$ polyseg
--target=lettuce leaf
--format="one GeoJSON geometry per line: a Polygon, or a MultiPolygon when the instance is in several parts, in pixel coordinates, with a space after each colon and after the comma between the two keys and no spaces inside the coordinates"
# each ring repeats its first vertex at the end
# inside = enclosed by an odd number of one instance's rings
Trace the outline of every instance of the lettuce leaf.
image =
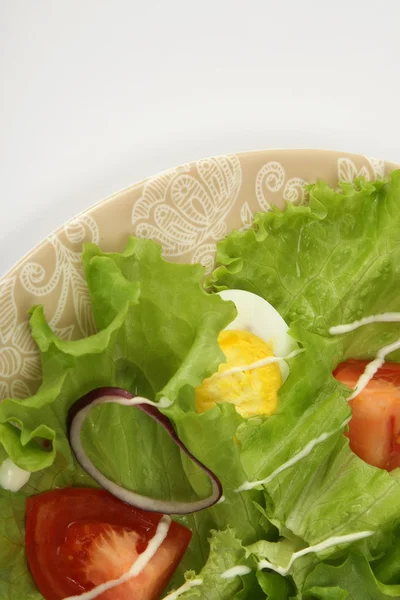
{"type": "Polygon", "coordinates": [[[257,576],[258,583],[265,594],[268,600],[288,600],[293,597],[294,599],[294,587],[291,581],[274,572],[258,571],[257,576]]]}
{"type": "Polygon", "coordinates": [[[118,341],[122,369],[125,363],[126,371],[140,373],[142,381],[139,391],[143,388],[148,397],[159,398],[163,396],[174,402],[183,388],[189,385],[193,390],[206,377],[214,372],[225,358],[217,343],[218,333],[237,315],[233,302],[223,302],[220,297],[208,295],[201,285],[205,270],[199,265],[180,265],[164,261],[161,257],[161,248],[153,242],[131,237],[125,250],[122,254],[104,254],[95,245],[86,245],[83,258],[96,324],[103,330],[121,312],[128,300],[129,306],[122,334],[118,341]],[[139,301],[131,301],[131,289],[139,291],[139,301]]]}
{"type": "Polygon", "coordinates": [[[25,555],[24,538],[24,526],[23,528],[26,496],[22,494],[11,494],[0,489],[0,597],[6,600],[19,600],[22,598],[29,600],[38,600],[42,598],[41,594],[38,592],[30,574],[25,555]]]}
{"type": "Polygon", "coordinates": [[[382,555],[370,565],[376,577],[385,584],[395,585],[400,585],[400,528],[396,527],[392,532],[390,536],[388,536],[388,546],[382,555]]]}
{"type": "MultiPolygon", "coordinates": [[[[217,366],[210,367],[210,339],[215,344],[217,334],[208,332],[204,317],[210,313],[210,296],[202,290],[198,293],[202,270],[196,267],[194,280],[193,267],[180,265],[179,270],[189,273],[183,286],[182,276],[172,285],[177,265],[166,263],[160,259],[160,249],[152,242],[132,238],[123,254],[103,253],[94,245],[86,246],[83,258],[97,325],[101,328],[109,326],[104,314],[111,320],[118,312],[116,290],[129,290],[140,286],[140,301],[130,308],[126,334],[132,342],[130,348],[144,373],[147,368],[145,361],[149,361],[150,369],[154,370],[154,365],[169,360],[171,352],[161,346],[183,335],[184,328],[198,327],[202,333],[196,337],[195,352],[191,357],[199,369],[203,360],[202,373],[208,373],[217,366]],[[182,305],[187,306],[187,317],[182,305]],[[138,334],[139,323],[143,330],[138,334]]],[[[216,473],[223,485],[225,501],[203,512],[179,519],[196,533],[178,572],[178,577],[185,569],[198,568],[204,563],[208,553],[208,536],[211,529],[223,529],[229,525],[235,528],[237,535],[247,544],[261,535],[268,536],[272,528],[253,502],[261,502],[262,493],[255,491],[250,494],[238,494],[234,492],[245,476],[240,460],[240,449],[234,439],[237,429],[244,421],[231,405],[220,405],[200,416],[194,410],[194,388],[200,381],[194,381],[181,388],[175,403],[171,408],[163,411],[172,419],[181,439],[193,454],[216,473]]],[[[141,434],[148,436],[136,419],[131,424],[126,415],[130,413],[117,406],[103,406],[96,409],[97,417],[89,420],[83,434],[85,446],[93,460],[102,454],[102,470],[112,478],[118,474],[118,481],[131,488],[134,471],[136,480],[136,489],[141,489],[145,480],[136,463],[129,465],[134,440],[141,434]],[[122,449],[118,438],[122,429],[130,444],[122,449]],[[117,425],[113,430],[104,426],[111,422],[117,425]],[[98,434],[105,431],[105,439],[98,434]]],[[[203,497],[209,494],[209,482],[199,470],[193,470],[193,464],[184,456],[180,456],[180,462],[187,480],[197,496],[203,497]]],[[[147,444],[145,439],[140,440],[137,447],[142,444],[150,450],[143,468],[147,470],[150,459],[154,473],[158,467],[154,462],[154,446],[162,449],[163,457],[167,457],[169,441],[158,441],[157,433],[151,433],[152,445],[147,444]]],[[[167,459],[168,469],[161,462],[159,477],[171,480],[170,473],[172,462],[167,459]]],[[[155,493],[154,478],[147,480],[148,488],[143,493],[155,493]]],[[[234,315],[233,305],[226,302],[226,310],[232,319],[234,315]]],[[[156,492],[166,496],[166,486],[158,486],[156,492]]],[[[171,398],[171,387],[161,393],[171,398]]],[[[181,485],[184,477],[173,478],[181,485]]],[[[219,358],[220,351],[217,345],[215,352],[219,358]]]]}
{"type": "Polygon", "coordinates": [[[191,600],[197,598],[205,600],[245,600],[251,598],[251,600],[265,600],[265,595],[259,585],[256,573],[256,565],[252,557],[247,557],[241,542],[236,536],[233,530],[229,529],[222,531],[212,531],[209,541],[210,550],[206,565],[196,577],[193,571],[188,573],[186,579],[201,579],[203,584],[192,588],[178,597],[182,600],[191,600]],[[238,565],[248,566],[252,572],[244,576],[238,576],[232,579],[222,579],[221,573],[238,565]]]}
{"type": "Polygon", "coordinates": [[[331,565],[323,563],[318,564],[307,578],[304,588],[303,596],[304,600],[386,600],[390,598],[400,599],[400,586],[396,585],[391,586],[382,584],[374,575],[366,559],[359,554],[351,553],[342,564],[336,565],[331,565]]]}
{"type": "MultiPolygon", "coordinates": [[[[381,312],[400,311],[400,299],[397,283],[400,277],[400,170],[392,173],[390,183],[357,181],[354,185],[344,184],[340,192],[330,189],[323,181],[311,186],[309,207],[288,207],[286,212],[274,211],[258,215],[254,228],[246,232],[234,232],[218,245],[217,260],[219,264],[210,280],[214,289],[237,288],[252,291],[273,304],[291,326],[292,335],[305,347],[305,352],[292,360],[290,377],[280,390],[278,411],[258,427],[241,426],[238,437],[242,444],[241,460],[249,481],[269,478],[265,484],[264,513],[287,539],[299,544],[300,549],[331,537],[366,530],[376,531],[374,535],[357,544],[367,563],[388,551],[388,540],[400,514],[400,488],[397,472],[390,474],[367,465],[352,453],[343,434],[345,420],[350,414],[346,399],[350,393],[331,377],[332,370],[339,362],[349,357],[373,358],[377,349],[400,338],[400,325],[396,323],[371,325],[344,336],[329,337],[329,327],[381,312]],[[312,450],[283,470],[282,466],[308,448],[311,443],[312,450]]],[[[350,549],[344,545],[295,563],[291,572],[300,590],[306,576],[318,561],[330,554],[345,557],[350,549]]],[[[379,568],[391,581],[397,577],[394,552],[390,565],[382,556],[379,568]]],[[[389,359],[394,360],[400,355],[393,354],[389,359]]]]}
{"type": "MultiPolygon", "coordinates": [[[[233,232],[217,246],[217,267],[210,281],[214,289],[237,288],[253,292],[268,300],[289,324],[297,321],[313,332],[326,336],[330,326],[353,321],[363,316],[388,311],[398,311],[400,306],[397,282],[400,275],[400,170],[391,172],[390,182],[367,182],[361,179],[354,184],[342,184],[340,191],[334,191],[322,180],[309,187],[309,206],[295,207],[289,203],[285,212],[276,210],[257,214],[254,227],[245,232],[233,232]]],[[[400,337],[400,324],[377,324],[343,337],[340,342],[340,357],[369,357],[380,347],[400,337]]]]}
{"type": "MultiPolygon", "coordinates": [[[[185,328],[191,329],[197,326],[201,333],[195,340],[196,355],[190,357],[199,369],[203,360],[202,373],[209,373],[225,357],[216,359],[212,368],[209,360],[213,350],[210,340],[215,344],[217,335],[215,328],[210,333],[205,322],[205,314],[209,317],[211,302],[218,299],[218,306],[222,304],[232,320],[234,313],[233,303],[223,303],[217,296],[211,297],[198,287],[203,271],[198,267],[165,263],[160,257],[160,248],[149,241],[132,238],[123,254],[103,253],[94,245],[86,246],[83,256],[96,321],[99,327],[108,327],[103,315],[110,319],[114,317],[116,289],[128,290],[140,285],[140,302],[130,308],[126,335],[132,340],[130,350],[142,362],[141,369],[146,370],[144,361],[149,360],[151,369],[169,359],[172,350],[162,349],[163,343],[171,345],[171,339],[179,339],[185,328]],[[180,274],[176,284],[172,285],[177,266],[180,274]],[[136,330],[140,325],[143,329],[139,334],[136,330]],[[189,275],[183,280],[182,272],[189,275]],[[162,340],[165,327],[165,343],[162,340]]],[[[208,510],[206,515],[192,517],[209,523],[213,521],[221,529],[228,524],[234,525],[239,536],[246,544],[259,530],[259,523],[263,521],[261,514],[254,507],[252,500],[261,497],[256,491],[252,496],[237,495],[234,491],[245,477],[240,462],[240,450],[234,439],[236,430],[243,421],[232,405],[220,405],[201,415],[194,412],[194,388],[200,382],[196,381],[181,388],[176,404],[163,412],[173,420],[180,437],[189,449],[220,477],[225,492],[225,502],[208,510]],[[233,523],[229,521],[232,511],[236,515],[233,523]]],[[[192,486],[200,497],[209,493],[208,484],[201,472],[194,473],[192,463],[182,456],[183,465],[192,486]]],[[[114,464],[109,470],[110,475],[121,470],[121,476],[127,473],[126,464],[120,470],[116,465],[121,455],[119,450],[115,454],[114,464]]],[[[97,411],[104,416],[104,422],[108,422],[110,409],[120,412],[120,407],[103,406],[97,411]]],[[[95,434],[91,436],[91,442],[101,439],[91,427],[95,434]]],[[[220,358],[221,352],[216,344],[215,355],[220,358]]],[[[118,447],[113,439],[106,447],[118,447]]],[[[162,394],[171,398],[171,392],[164,389],[162,394]]],[[[84,437],[88,440],[90,433],[88,427],[84,437]]],[[[136,437],[129,432],[129,440],[136,437]]]]}
{"type": "MultiPolygon", "coordinates": [[[[96,387],[118,386],[155,400],[165,395],[175,404],[167,411],[190,449],[221,477],[223,485],[237,486],[244,477],[234,436],[237,428],[243,420],[232,407],[219,407],[204,416],[194,413],[194,387],[216,370],[224,357],[217,343],[218,334],[235,316],[235,306],[207,293],[202,288],[203,269],[198,266],[169,264],[161,258],[160,249],[152,242],[132,239],[123,255],[104,256],[92,246],[84,253],[94,311],[100,328],[98,333],[86,339],[69,342],[57,338],[48,326],[41,306],[32,310],[30,325],[41,355],[43,382],[36,395],[24,400],[7,399],[0,404],[0,443],[10,457],[21,467],[35,472],[20,498],[21,511],[14,515],[13,526],[22,531],[24,515],[23,507],[25,495],[69,485],[96,485],[75,462],[66,436],[66,421],[68,410],[75,400],[96,387]],[[37,440],[50,440],[50,451],[37,440]]],[[[161,428],[140,411],[115,405],[94,408],[85,424],[82,439],[87,452],[104,473],[119,483],[143,493],[166,498],[190,499],[208,494],[210,482],[180,452],[161,428]]],[[[254,541],[260,535],[267,535],[269,524],[253,503],[262,494],[256,492],[246,495],[229,494],[225,502],[208,511],[181,519],[194,533],[192,544],[176,576],[177,581],[182,580],[184,569],[202,569],[209,551],[207,539],[211,529],[222,529],[229,525],[236,526],[246,541],[254,541]]],[[[25,569],[23,546],[15,563],[21,571],[25,569]]],[[[13,578],[11,597],[23,596],[13,578]]],[[[0,571],[7,568],[9,559],[0,555],[0,571]]],[[[11,498],[3,490],[0,497],[11,498]]]]}
{"type": "Polygon", "coordinates": [[[291,364],[291,374],[281,391],[278,411],[271,417],[254,430],[238,435],[242,443],[241,460],[250,482],[269,478],[263,487],[266,495],[266,516],[286,535],[292,534],[311,546],[329,537],[369,530],[378,532],[364,543],[373,549],[379,547],[399,516],[400,502],[400,486],[397,478],[387,472],[367,465],[350,450],[347,439],[343,434],[346,420],[350,417],[350,409],[346,399],[349,392],[331,376],[332,354],[335,350],[334,345],[326,342],[323,338],[296,326],[297,337],[301,338],[306,351],[294,359],[291,364]],[[296,455],[302,458],[281,470],[296,455]],[[301,455],[311,445],[310,452],[301,455]]]}
{"type": "MultiPolygon", "coordinates": [[[[235,316],[234,304],[223,302],[219,297],[207,295],[200,285],[204,270],[198,266],[168,264],[162,260],[159,248],[151,242],[132,240],[126,252],[127,260],[133,271],[141,269],[140,280],[129,286],[130,295],[112,288],[109,293],[117,304],[120,297],[117,313],[112,314],[103,306],[108,323],[98,334],[82,340],[67,342],[57,338],[47,324],[41,307],[34,308],[30,320],[33,335],[41,352],[43,382],[37,394],[25,400],[6,399],[0,406],[0,440],[13,460],[20,466],[33,471],[49,466],[54,460],[57,451],[70,458],[71,454],[65,435],[67,411],[74,401],[90,390],[100,386],[113,385],[128,389],[134,393],[153,399],[166,396],[174,403],[182,390],[191,390],[213,372],[224,358],[217,343],[218,332],[235,316]],[[45,451],[35,443],[35,438],[44,438],[54,443],[52,452],[45,451]],[[134,255],[129,252],[132,248],[141,250],[134,255]],[[146,297],[146,288],[151,290],[146,297]]],[[[115,263],[110,259],[94,257],[96,276],[92,274],[88,277],[89,285],[93,279],[98,285],[93,285],[94,293],[107,281],[108,286],[115,263]]],[[[107,407],[102,412],[122,411],[121,407],[107,407]]],[[[119,282],[128,282],[121,275],[119,282]]],[[[137,418],[137,411],[128,411],[137,418]]],[[[120,419],[123,425],[127,419],[120,419]]]]}

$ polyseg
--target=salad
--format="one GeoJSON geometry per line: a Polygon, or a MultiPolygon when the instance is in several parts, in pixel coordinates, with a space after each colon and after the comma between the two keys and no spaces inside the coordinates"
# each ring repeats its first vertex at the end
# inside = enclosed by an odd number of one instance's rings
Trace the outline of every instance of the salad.
{"type": "Polygon", "coordinates": [[[207,279],[201,265],[180,265],[163,261],[160,247],[151,241],[132,237],[123,253],[105,253],[92,243],[85,246],[82,257],[98,333],[77,341],[60,340],[51,330],[41,306],[31,308],[30,327],[41,356],[42,383],[36,395],[23,400],[10,398],[0,403],[0,600],[177,600],[287,600],[355,600],[400,598],[400,171],[393,171],[389,181],[343,183],[337,191],[320,181],[308,187],[308,204],[259,214],[249,231],[234,231],[218,244],[215,270],[207,279]]]}

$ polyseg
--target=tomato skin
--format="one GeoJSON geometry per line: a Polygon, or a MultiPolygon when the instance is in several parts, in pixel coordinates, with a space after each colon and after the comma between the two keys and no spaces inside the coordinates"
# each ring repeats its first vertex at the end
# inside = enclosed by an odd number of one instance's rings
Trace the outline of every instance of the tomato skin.
{"type": "MultiPolygon", "coordinates": [[[[27,499],[26,535],[25,539],[28,562],[37,587],[46,600],[59,600],[88,591],[97,585],[118,577],[128,571],[138,554],[144,551],[150,539],[155,535],[162,514],[142,511],[122,502],[104,490],[84,488],[67,488],[44,493],[27,499]],[[112,551],[118,560],[112,562],[112,551]]],[[[155,555],[139,575],[128,582],[100,595],[100,600],[152,600],[158,599],[184,554],[191,539],[191,531],[172,521],[167,536],[155,555]]]]}
{"type": "MultiPolygon", "coordinates": [[[[357,396],[349,402],[352,410],[352,416],[349,426],[349,434],[350,446],[355,453],[368,464],[390,471],[400,465],[400,364],[386,362],[377,372],[366,388],[357,396]]],[[[365,369],[369,361],[359,360],[350,360],[339,365],[333,374],[338,380],[353,389],[358,379],[365,369]]]]}

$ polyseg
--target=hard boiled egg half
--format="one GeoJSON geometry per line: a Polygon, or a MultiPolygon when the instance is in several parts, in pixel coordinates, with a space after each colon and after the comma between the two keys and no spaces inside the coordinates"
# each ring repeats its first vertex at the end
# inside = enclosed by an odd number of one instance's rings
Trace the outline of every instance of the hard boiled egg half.
{"type": "Polygon", "coordinates": [[[298,348],[296,342],[288,335],[288,326],[278,312],[267,301],[253,293],[241,290],[226,290],[218,293],[223,299],[233,301],[237,309],[237,317],[219,334],[218,343],[226,358],[226,363],[220,364],[218,372],[203,381],[196,391],[196,411],[201,413],[213,407],[216,403],[227,402],[234,404],[238,412],[244,417],[260,415],[270,415],[277,408],[278,390],[289,374],[289,368],[286,362],[282,360],[257,367],[256,363],[270,357],[286,357],[298,348]]]}

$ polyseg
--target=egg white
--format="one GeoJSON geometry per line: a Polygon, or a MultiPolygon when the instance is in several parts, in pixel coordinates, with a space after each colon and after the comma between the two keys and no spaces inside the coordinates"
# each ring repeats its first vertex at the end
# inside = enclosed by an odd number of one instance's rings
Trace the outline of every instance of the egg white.
{"type": "MultiPolygon", "coordinates": [[[[243,290],[233,289],[235,290],[225,290],[218,293],[224,300],[229,300],[233,302],[237,309],[237,317],[224,329],[229,330],[249,331],[271,345],[275,356],[283,357],[289,354],[298,347],[297,343],[288,333],[288,326],[276,309],[272,305],[262,298],[253,293],[243,290]]],[[[289,372],[289,367],[285,361],[279,361],[279,365],[283,382],[287,379],[289,372]]]]}

